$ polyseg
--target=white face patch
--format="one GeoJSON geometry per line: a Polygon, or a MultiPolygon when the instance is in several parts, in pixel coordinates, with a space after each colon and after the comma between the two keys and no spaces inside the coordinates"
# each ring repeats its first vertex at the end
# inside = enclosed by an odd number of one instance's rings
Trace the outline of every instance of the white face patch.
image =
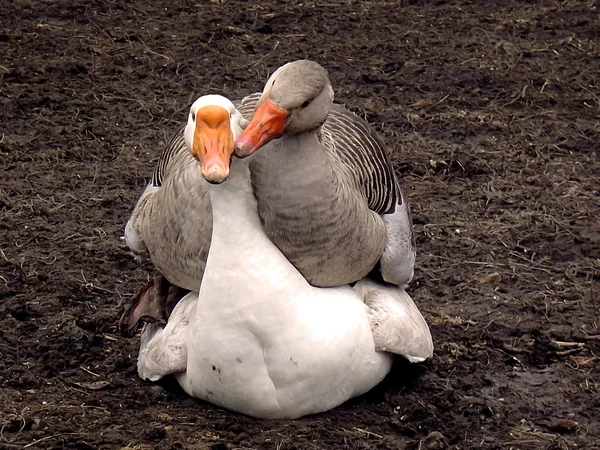
{"type": "Polygon", "coordinates": [[[234,135],[234,139],[238,137],[241,133],[241,129],[239,123],[241,116],[231,101],[225,97],[220,95],[205,95],[198,98],[191,106],[187,124],[184,133],[184,137],[187,148],[191,151],[193,147],[193,142],[196,123],[196,115],[198,110],[206,106],[219,106],[229,111],[231,119],[231,128],[234,135]]]}
{"type": "Polygon", "coordinates": [[[205,106],[218,106],[222,107],[231,113],[236,109],[232,102],[224,96],[218,95],[205,95],[198,98],[193,104],[190,111],[191,112],[190,116],[195,113],[201,108],[205,106]]]}

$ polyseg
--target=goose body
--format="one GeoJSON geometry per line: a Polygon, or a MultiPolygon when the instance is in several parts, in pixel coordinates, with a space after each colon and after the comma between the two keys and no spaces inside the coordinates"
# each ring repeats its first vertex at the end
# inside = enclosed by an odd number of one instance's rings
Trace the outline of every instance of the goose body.
{"type": "MultiPolygon", "coordinates": [[[[314,142],[295,155],[288,151],[287,138],[279,139],[264,147],[253,159],[251,165],[253,187],[259,202],[259,212],[266,233],[312,285],[323,287],[339,286],[359,280],[366,276],[380,260],[385,262],[382,267],[385,281],[396,280],[396,284],[406,284],[412,278],[415,254],[412,238],[412,223],[380,140],[364,121],[341,105],[333,104],[321,128],[303,136],[323,146],[324,153],[313,152],[314,142]],[[363,150],[354,153],[354,144],[363,150]],[[390,267],[399,273],[388,274],[390,267]]],[[[183,130],[173,135],[161,156],[151,179],[137,203],[125,228],[125,240],[137,259],[149,256],[156,268],[172,284],[194,292],[199,291],[199,275],[204,269],[210,243],[212,220],[207,184],[198,169],[196,161],[186,147],[183,130]]],[[[263,93],[254,93],[235,103],[244,119],[250,119],[263,93]]],[[[297,146],[302,136],[296,136],[290,143],[297,146]]]]}
{"type": "MultiPolygon", "coordinates": [[[[146,187],[136,205],[126,225],[124,238],[137,260],[149,256],[156,268],[171,283],[187,290],[198,292],[210,244],[212,225],[211,206],[207,188],[207,182],[202,175],[197,162],[186,146],[184,129],[173,135],[161,155],[150,182],[146,187]]],[[[250,95],[237,105],[240,114],[250,118],[259,95],[250,95]]]]}
{"type": "Polygon", "coordinates": [[[422,361],[432,355],[432,344],[428,327],[412,301],[400,287],[382,286],[367,280],[360,281],[353,287],[318,288],[310,285],[267,235],[260,220],[256,198],[253,194],[247,160],[233,159],[227,180],[220,185],[207,185],[212,211],[212,239],[199,293],[190,292],[178,303],[164,328],[152,323],[146,324],[143,332],[138,360],[138,373],[143,379],[156,380],[173,373],[183,389],[191,395],[229,409],[260,418],[295,418],[331,409],[351,398],[367,391],[380,382],[391,369],[392,355],[376,349],[394,347],[412,361],[422,361]]]}
{"type": "MultiPolygon", "coordinates": [[[[210,201],[206,187],[207,183],[202,176],[194,159],[189,152],[175,152],[169,161],[169,165],[165,167],[165,177],[161,180],[155,175],[144,191],[134,209],[125,229],[125,238],[129,247],[138,258],[149,255],[157,270],[163,274],[170,282],[185,289],[198,292],[201,276],[204,269],[210,241],[212,224],[210,201]]],[[[183,144],[183,136],[176,135],[171,141],[166,149],[172,149],[183,144]]]]}
{"type": "Polygon", "coordinates": [[[333,104],[333,92],[326,70],[316,63],[309,61],[297,61],[282,66],[267,81],[253,119],[236,143],[238,156],[243,157],[261,148],[250,164],[253,188],[258,201],[259,214],[269,236],[305,277],[317,286],[335,286],[360,280],[379,266],[383,280],[401,286],[409,284],[414,272],[415,251],[410,214],[382,141],[366,122],[341,105],[333,104]]]}

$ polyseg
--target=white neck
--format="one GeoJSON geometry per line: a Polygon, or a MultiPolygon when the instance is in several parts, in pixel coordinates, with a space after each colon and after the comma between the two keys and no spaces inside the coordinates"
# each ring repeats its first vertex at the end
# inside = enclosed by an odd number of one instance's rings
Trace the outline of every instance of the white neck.
{"type": "Polygon", "coordinates": [[[289,295],[294,297],[304,290],[312,288],[302,276],[265,234],[258,213],[256,200],[252,191],[248,166],[248,158],[243,160],[233,157],[229,178],[222,184],[209,186],[213,218],[212,239],[200,293],[203,302],[214,302],[231,306],[238,304],[246,305],[274,296],[289,295]]]}
{"type": "Polygon", "coordinates": [[[238,240],[238,231],[242,231],[249,222],[254,228],[260,221],[257,212],[257,204],[252,190],[248,165],[248,159],[241,159],[234,157],[231,162],[230,175],[224,183],[217,185],[209,184],[208,189],[211,201],[213,218],[213,242],[219,244],[224,239],[232,243],[238,240]]]}

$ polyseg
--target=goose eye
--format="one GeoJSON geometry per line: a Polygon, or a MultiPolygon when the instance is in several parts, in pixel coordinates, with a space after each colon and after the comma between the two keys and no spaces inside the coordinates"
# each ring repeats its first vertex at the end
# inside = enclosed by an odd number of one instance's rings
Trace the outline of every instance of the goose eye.
{"type": "Polygon", "coordinates": [[[302,103],[301,108],[303,109],[307,107],[310,103],[310,101],[306,101],[302,103]]]}
{"type": "Polygon", "coordinates": [[[194,112],[193,113],[192,111],[191,116],[192,121],[196,122],[195,121],[196,116],[194,112]]]}

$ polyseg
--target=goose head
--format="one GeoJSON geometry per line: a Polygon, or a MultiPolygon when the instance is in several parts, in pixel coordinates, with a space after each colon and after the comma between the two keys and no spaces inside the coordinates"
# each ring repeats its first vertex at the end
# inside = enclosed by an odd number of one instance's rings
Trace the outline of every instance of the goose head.
{"type": "Polygon", "coordinates": [[[311,131],[319,127],[326,119],[333,102],[333,90],[326,70],[316,62],[305,60],[298,60],[284,65],[274,72],[265,85],[262,95],[258,102],[254,118],[235,143],[235,155],[242,158],[250,155],[270,141],[286,134],[290,135],[311,131]]]}
{"type": "Polygon", "coordinates": [[[227,179],[229,175],[231,158],[234,152],[234,141],[241,133],[247,122],[231,101],[221,95],[206,95],[197,99],[191,106],[187,124],[184,132],[184,136],[187,149],[200,163],[202,176],[209,182],[215,184],[221,183],[227,179]]]}

